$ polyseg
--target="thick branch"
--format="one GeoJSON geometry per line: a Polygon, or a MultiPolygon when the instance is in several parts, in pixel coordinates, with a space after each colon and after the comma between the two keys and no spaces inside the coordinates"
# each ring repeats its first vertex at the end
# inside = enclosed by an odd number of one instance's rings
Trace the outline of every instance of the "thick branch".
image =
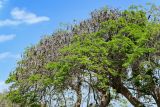
{"type": "Polygon", "coordinates": [[[144,107],[144,104],[142,103],[132,95],[130,91],[124,86],[121,86],[121,90],[120,93],[128,99],[130,103],[136,107],[144,107]]]}
{"type": "Polygon", "coordinates": [[[122,83],[120,77],[113,77],[112,82],[112,86],[117,92],[122,94],[122,95],[126,97],[131,104],[136,107],[145,107],[143,103],[142,103],[132,95],[132,94],[122,83]]]}

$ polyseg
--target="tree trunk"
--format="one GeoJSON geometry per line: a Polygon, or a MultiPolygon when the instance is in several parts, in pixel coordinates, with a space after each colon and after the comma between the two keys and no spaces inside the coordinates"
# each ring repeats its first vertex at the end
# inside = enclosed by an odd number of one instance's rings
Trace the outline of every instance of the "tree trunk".
{"type": "Polygon", "coordinates": [[[75,106],[76,107],[80,107],[81,106],[81,102],[82,96],[81,94],[77,94],[77,100],[75,106]]]}
{"type": "Polygon", "coordinates": [[[81,82],[79,77],[78,80],[79,78],[77,85],[76,92],[77,96],[77,100],[75,106],[76,107],[80,107],[81,105],[82,96],[81,89],[81,82]]]}
{"type": "Polygon", "coordinates": [[[156,102],[158,107],[160,107],[160,95],[159,98],[156,102]]]}
{"type": "Polygon", "coordinates": [[[128,100],[133,106],[138,107],[145,107],[143,103],[141,103],[138,99],[134,97],[130,91],[125,87],[121,81],[121,78],[117,76],[118,77],[113,77],[112,81],[112,85],[113,89],[114,89],[119,93],[120,93],[128,99],[128,100]]]}
{"type": "Polygon", "coordinates": [[[43,103],[42,102],[41,107],[47,107],[47,104],[43,103]]]}
{"type": "Polygon", "coordinates": [[[157,106],[158,107],[160,107],[160,95],[159,97],[156,101],[155,99],[157,106]]]}
{"type": "Polygon", "coordinates": [[[154,95],[152,95],[155,100],[158,107],[160,107],[160,87],[155,87],[153,91],[154,95]]]}
{"type": "Polygon", "coordinates": [[[110,101],[110,93],[107,93],[105,90],[104,92],[103,90],[102,95],[100,102],[100,107],[107,107],[109,105],[110,101]]]}
{"type": "Polygon", "coordinates": [[[142,103],[132,95],[130,91],[124,86],[121,86],[121,90],[120,93],[128,99],[130,103],[136,107],[145,107],[143,103],[142,103]]]}

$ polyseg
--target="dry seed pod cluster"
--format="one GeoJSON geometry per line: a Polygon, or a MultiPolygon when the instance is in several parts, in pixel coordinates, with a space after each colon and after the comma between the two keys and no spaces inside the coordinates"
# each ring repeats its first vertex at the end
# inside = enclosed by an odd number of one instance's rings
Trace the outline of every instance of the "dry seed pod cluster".
{"type": "MultiPolygon", "coordinates": [[[[53,87],[51,86],[50,86],[46,88],[43,83],[43,81],[35,81],[32,83],[31,84],[29,80],[28,82],[28,78],[30,78],[34,75],[40,74],[42,80],[43,76],[51,76],[51,72],[48,70],[46,70],[44,66],[49,62],[53,61],[57,60],[56,59],[60,54],[59,49],[60,49],[64,46],[69,44],[71,41],[73,36],[76,35],[80,35],[86,33],[90,33],[98,31],[98,30],[100,27],[100,23],[101,23],[110,19],[116,19],[120,15],[119,11],[115,9],[113,10],[107,10],[103,9],[101,10],[95,10],[95,11],[91,13],[91,18],[83,21],[78,24],[71,26],[69,30],[67,31],[63,31],[61,30],[55,33],[54,33],[50,36],[48,36],[40,40],[40,42],[36,45],[31,47],[26,50],[25,54],[23,54],[22,58],[19,62],[17,67],[15,71],[16,73],[17,81],[19,81],[19,84],[23,90],[26,90],[26,93],[32,91],[30,90],[35,90],[38,94],[40,99],[38,100],[44,102],[48,101],[48,94],[47,94],[49,91],[53,91],[53,87]],[[21,83],[21,80],[26,81],[21,83]]],[[[73,90],[74,90],[78,93],[81,86],[82,85],[75,83],[77,82],[72,82],[68,81],[68,83],[72,89],[73,90]]],[[[49,94],[54,93],[52,92],[49,94]]]]}
{"type": "MultiPolygon", "coordinates": [[[[25,68],[27,74],[29,74],[28,77],[30,74],[39,73],[44,74],[48,74],[46,70],[43,68],[45,64],[51,61],[54,61],[59,54],[61,54],[57,51],[64,46],[70,43],[70,41],[75,34],[82,35],[80,34],[87,33],[95,32],[99,29],[100,25],[100,22],[103,22],[110,19],[114,19],[118,17],[120,15],[118,11],[119,10],[96,10],[91,13],[91,18],[87,20],[80,22],[80,24],[76,25],[75,24],[72,28],[71,26],[71,31],[59,31],[55,33],[51,36],[48,36],[40,41],[40,43],[35,46],[30,47],[27,52],[26,54],[28,55],[22,57],[22,60],[26,60],[25,63],[22,63],[18,66],[21,66],[25,68]]],[[[26,78],[26,74],[23,72],[22,76],[24,74],[26,78]]]]}

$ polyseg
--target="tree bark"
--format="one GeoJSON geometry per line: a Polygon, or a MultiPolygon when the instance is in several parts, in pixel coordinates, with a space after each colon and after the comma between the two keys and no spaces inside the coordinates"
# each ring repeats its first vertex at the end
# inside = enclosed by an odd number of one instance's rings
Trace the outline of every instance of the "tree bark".
{"type": "Polygon", "coordinates": [[[41,104],[41,107],[47,107],[46,104],[41,104]]]}
{"type": "Polygon", "coordinates": [[[160,95],[159,97],[155,99],[156,98],[154,98],[157,105],[157,107],[160,107],[160,95]]]}
{"type": "Polygon", "coordinates": [[[82,84],[79,77],[78,76],[79,81],[78,79],[76,91],[77,96],[77,100],[75,106],[76,107],[80,107],[81,105],[82,95],[81,88],[81,84],[82,84]]]}
{"type": "Polygon", "coordinates": [[[156,102],[158,107],[160,107],[160,87],[158,87],[156,91],[157,93],[157,98],[158,100],[156,102]]]}
{"type": "Polygon", "coordinates": [[[125,87],[121,81],[121,78],[119,77],[113,77],[112,81],[112,85],[113,89],[114,89],[119,93],[126,97],[131,104],[136,107],[145,107],[143,103],[141,103],[138,99],[134,97],[130,91],[125,87]]]}
{"type": "Polygon", "coordinates": [[[77,95],[77,100],[75,106],[76,107],[80,107],[81,105],[82,95],[83,94],[79,93],[77,95]]]}
{"type": "Polygon", "coordinates": [[[128,99],[130,103],[136,107],[145,107],[143,103],[142,103],[132,95],[130,91],[124,86],[121,86],[121,90],[120,93],[128,99]]]}
{"type": "Polygon", "coordinates": [[[158,107],[160,107],[160,87],[155,87],[153,91],[154,94],[152,95],[158,107]]]}
{"type": "Polygon", "coordinates": [[[110,101],[110,93],[108,93],[105,91],[103,91],[102,94],[100,102],[100,107],[107,107],[109,105],[110,101]]]}
{"type": "Polygon", "coordinates": [[[156,102],[158,107],[160,107],[160,96],[159,96],[157,101],[156,102]]]}

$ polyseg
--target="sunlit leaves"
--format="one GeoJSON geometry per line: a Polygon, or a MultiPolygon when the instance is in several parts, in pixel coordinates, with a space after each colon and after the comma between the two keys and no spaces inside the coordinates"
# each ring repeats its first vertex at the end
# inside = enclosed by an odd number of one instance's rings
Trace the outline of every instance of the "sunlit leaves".
{"type": "MultiPolygon", "coordinates": [[[[129,9],[122,11],[108,11],[108,8],[101,12],[92,13],[93,20],[85,21],[79,25],[75,25],[73,29],[70,34],[72,38],[65,38],[70,35],[66,31],[59,32],[53,37],[49,37],[41,40],[37,46],[33,46],[27,49],[21,61],[18,62],[18,66],[16,70],[11,74],[6,82],[9,83],[13,83],[11,90],[8,97],[13,101],[21,102],[34,105],[38,104],[38,100],[42,101],[45,96],[47,101],[48,96],[53,97],[53,93],[56,95],[64,93],[67,90],[72,90],[77,92],[77,87],[82,88],[81,86],[86,84],[99,92],[95,93],[97,94],[105,92],[111,88],[115,88],[118,93],[122,92],[124,90],[119,90],[123,85],[127,88],[127,86],[133,86],[134,90],[132,91],[142,90],[143,94],[148,94],[150,89],[153,85],[157,85],[159,80],[158,75],[155,74],[156,70],[159,70],[159,62],[160,44],[159,40],[160,30],[160,25],[157,21],[149,20],[147,18],[148,13],[142,9],[142,7],[133,6],[129,9]],[[52,91],[48,94],[47,90],[52,91]],[[27,102],[23,102],[24,99],[27,102]],[[130,68],[130,70],[126,69],[130,68]]],[[[131,98],[132,95],[128,95],[130,96],[125,98],[131,98]]],[[[131,100],[139,100],[135,98],[131,100]]],[[[130,89],[125,89],[129,91],[130,89]]]]}

